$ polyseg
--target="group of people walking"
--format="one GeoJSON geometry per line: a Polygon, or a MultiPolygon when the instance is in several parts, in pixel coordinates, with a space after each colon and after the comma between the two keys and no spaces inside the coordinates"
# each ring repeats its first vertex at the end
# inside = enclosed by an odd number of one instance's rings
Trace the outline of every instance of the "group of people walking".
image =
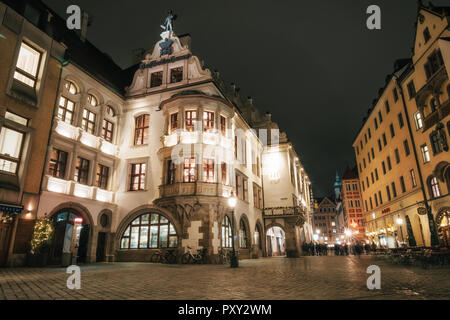
{"type": "Polygon", "coordinates": [[[375,243],[372,243],[372,245],[365,243],[360,243],[358,242],[350,245],[344,242],[340,244],[336,243],[330,249],[327,244],[323,244],[314,242],[307,243],[305,242],[302,246],[303,253],[307,255],[314,256],[325,256],[329,254],[329,250],[330,252],[337,256],[348,256],[349,254],[358,255],[365,254],[367,255],[375,251],[376,251],[377,247],[375,243]]]}

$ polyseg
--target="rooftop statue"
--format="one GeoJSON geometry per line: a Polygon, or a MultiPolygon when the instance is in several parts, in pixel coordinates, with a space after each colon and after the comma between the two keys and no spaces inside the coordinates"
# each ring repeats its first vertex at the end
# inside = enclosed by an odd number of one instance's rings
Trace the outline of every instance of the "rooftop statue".
{"type": "Polygon", "coordinates": [[[161,25],[161,28],[165,31],[173,32],[173,21],[176,20],[177,16],[176,14],[174,15],[172,10],[169,10],[168,12],[168,16],[167,16],[165,21],[163,25],[161,25]]]}

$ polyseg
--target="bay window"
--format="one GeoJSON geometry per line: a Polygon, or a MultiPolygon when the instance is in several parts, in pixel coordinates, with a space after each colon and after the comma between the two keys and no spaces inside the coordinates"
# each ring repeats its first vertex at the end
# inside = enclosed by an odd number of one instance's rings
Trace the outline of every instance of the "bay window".
{"type": "Polygon", "coordinates": [[[214,112],[209,112],[205,111],[204,113],[203,111],[203,127],[204,131],[209,131],[213,129],[214,129],[214,112]]]}
{"type": "Polygon", "coordinates": [[[178,113],[174,113],[170,115],[170,119],[169,134],[171,134],[175,132],[178,128],[178,113]]]}
{"type": "Polygon", "coordinates": [[[195,182],[196,180],[196,162],[194,157],[190,158],[185,158],[183,176],[184,176],[183,181],[186,182],[195,182]]]}
{"type": "Polygon", "coordinates": [[[195,122],[197,119],[197,112],[194,110],[190,110],[185,112],[185,126],[186,130],[191,132],[194,131],[195,127],[195,122]]]}
{"type": "Polygon", "coordinates": [[[204,182],[213,183],[215,182],[214,175],[214,160],[212,159],[204,159],[203,162],[203,170],[204,182]]]}

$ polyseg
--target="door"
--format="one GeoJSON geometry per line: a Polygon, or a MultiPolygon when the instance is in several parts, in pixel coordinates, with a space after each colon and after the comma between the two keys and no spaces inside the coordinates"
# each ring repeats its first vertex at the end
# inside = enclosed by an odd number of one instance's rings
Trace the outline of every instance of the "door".
{"type": "Polygon", "coordinates": [[[0,266],[4,265],[6,262],[8,252],[9,244],[9,239],[10,235],[11,225],[7,223],[0,223],[0,266]]]}
{"type": "Polygon", "coordinates": [[[86,224],[82,226],[79,243],[78,253],[78,257],[77,262],[82,263],[86,263],[87,261],[88,242],[89,238],[90,225],[86,224]]]}
{"type": "Polygon", "coordinates": [[[99,232],[98,235],[97,246],[96,257],[96,261],[99,262],[104,262],[105,260],[106,250],[105,252],[106,246],[106,233],[104,232],[99,232]]]}

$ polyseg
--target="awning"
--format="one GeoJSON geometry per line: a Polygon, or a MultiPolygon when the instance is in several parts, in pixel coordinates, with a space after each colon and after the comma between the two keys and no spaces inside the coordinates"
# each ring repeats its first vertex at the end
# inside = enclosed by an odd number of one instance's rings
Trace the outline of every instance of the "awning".
{"type": "Polygon", "coordinates": [[[9,204],[0,203],[0,212],[10,213],[14,213],[18,214],[22,212],[23,208],[23,206],[21,206],[9,204]]]}

